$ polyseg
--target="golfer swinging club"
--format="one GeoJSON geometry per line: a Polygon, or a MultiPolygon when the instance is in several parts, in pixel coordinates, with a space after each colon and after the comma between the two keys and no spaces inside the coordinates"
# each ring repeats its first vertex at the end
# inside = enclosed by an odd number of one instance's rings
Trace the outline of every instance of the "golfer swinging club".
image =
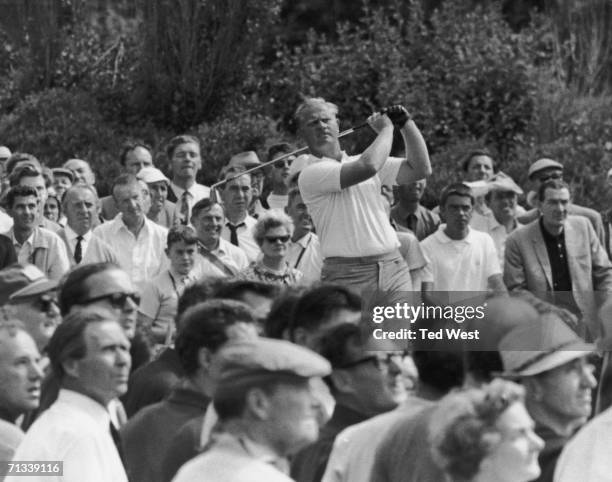
{"type": "Polygon", "coordinates": [[[339,130],[337,106],[320,98],[308,98],[297,109],[295,115],[299,135],[309,148],[308,165],[300,174],[298,184],[304,201],[313,219],[320,240],[323,258],[322,281],[340,283],[360,294],[377,291],[396,294],[398,301],[403,299],[401,292],[412,291],[409,269],[398,250],[400,242],[388,219],[381,190],[382,185],[392,186],[397,181],[405,183],[425,178],[431,174],[431,166],[425,142],[419,130],[404,107],[392,106],[379,113],[372,114],[368,119],[368,124],[378,135],[361,155],[349,156],[341,150],[338,138],[339,130]],[[399,128],[404,140],[407,159],[390,158],[394,125],[399,128]]]}

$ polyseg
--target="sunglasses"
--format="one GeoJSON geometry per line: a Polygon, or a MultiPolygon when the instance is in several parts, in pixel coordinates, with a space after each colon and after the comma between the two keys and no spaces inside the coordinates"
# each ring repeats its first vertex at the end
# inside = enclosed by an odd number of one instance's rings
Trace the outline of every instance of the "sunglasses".
{"type": "Polygon", "coordinates": [[[553,173],[551,174],[539,177],[540,184],[546,182],[550,180],[561,180],[562,178],[562,174],[560,173],[553,173]]]}
{"type": "Polygon", "coordinates": [[[140,303],[140,297],[136,292],[129,293],[119,292],[115,292],[91,298],[85,300],[80,304],[90,304],[95,302],[104,300],[108,300],[115,309],[122,309],[126,304],[129,298],[134,304],[139,305],[140,303]]]}
{"type": "Polygon", "coordinates": [[[374,355],[371,355],[349,362],[337,367],[337,368],[342,369],[347,369],[356,367],[361,365],[372,364],[381,371],[384,371],[387,367],[387,362],[374,355]]]}
{"type": "Polygon", "coordinates": [[[275,243],[278,241],[282,241],[280,242],[285,243],[289,241],[290,237],[289,235],[286,235],[282,236],[264,236],[265,240],[271,243],[275,243]]]}
{"type": "Polygon", "coordinates": [[[54,306],[57,307],[58,303],[56,296],[48,294],[45,294],[37,298],[41,308],[41,312],[49,313],[54,306]]]}
{"type": "Polygon", "coordinates": [[[290,159],[286,159],[275,161],[273,165],[275,166],[273,167],[280,169],[286,167],[284,166],[290,167],[293,162],[294,159],[292,158],[288,158],[290,159]]]}

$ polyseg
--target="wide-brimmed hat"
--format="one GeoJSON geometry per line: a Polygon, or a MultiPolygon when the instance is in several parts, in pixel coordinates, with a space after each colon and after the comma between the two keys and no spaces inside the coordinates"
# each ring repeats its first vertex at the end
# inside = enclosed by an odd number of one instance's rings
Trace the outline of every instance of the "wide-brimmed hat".
{"type": "Polygon", "coordinates": [[[540,316],[536,323],[522,325],[510,331],[499,343],[499,349],[505,371],[497,375],[507,377],[522,377],[531,376],[546,372],[595,351],[595,345],[585,342],[556,315],[551,312],[540,316]]]}
{"type": "Polygon", "coordinates": [[[163,181],[170,185],[169,179],[158,169],[154,167],[143,167],[137,174],[137,178],[143,181],[148,184],[163,181]]]}
{"type": "Polygon", "coordinates": [[[500,171],[487,181],[488,192],[496,191],[505,192],[511,192],[515,193],[519,195],[523,194],[523,190],[515,182],[510,176],[500,171]]]}

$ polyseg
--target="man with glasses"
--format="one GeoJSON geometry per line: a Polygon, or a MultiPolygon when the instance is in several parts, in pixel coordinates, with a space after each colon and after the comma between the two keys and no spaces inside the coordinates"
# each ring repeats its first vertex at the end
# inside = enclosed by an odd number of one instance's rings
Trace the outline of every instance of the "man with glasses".
{"type": "MultiPolygon", "coordinates": [[[[289,176],[289,169],[292,163],[295,159],[295,156],[289,156],[274,162],[270,176],[272,190],[266,199],[269,209],[275,209],[284,210],[288,204],[289,176]]],[[[282,143],[271,146],[268,152],[268,161],[284,156],[294,150],[288,143],[282,143]]]]}
{"type": "Polygon", "coordinates": [[[337,326],[326,333],[321,339],[319,353],[331,363],[332,373],[326,380],[336,401],[336,405],[331,419],[321,428],[318,440],[298,453],[292,462],[291,475],[298,482],[311,482],[320,481],[325,471],[335,438],[345,428],[395,408],[397,404],[387,381],[387,369],[386,360],[368,352],[365,341],[358,326],[351,323],[346,323],[337,326]]]}
{"type": "MultiPolygon", "coordinates": [[[[517,217],[518,221],[523,224],[527,224],[539,218],[539,213],[538,208],[539,202],[537,194],[540,186],[550,180],[563,180],[563,165],[553,159],[543,158],[536,161],[529,167],[528,174],[528,178],[532,185],[532,189],[527,196],[527,202],[531,204],[534,208],[517,217]]],[[[572,202],[568,207],[568,213],[572,215],[585,216],[591,223],[597,236],[603,245],[605,241],[605,237],[603,224],[601,215],[596,211],[590,208],[581,206],[572,202]]]]}

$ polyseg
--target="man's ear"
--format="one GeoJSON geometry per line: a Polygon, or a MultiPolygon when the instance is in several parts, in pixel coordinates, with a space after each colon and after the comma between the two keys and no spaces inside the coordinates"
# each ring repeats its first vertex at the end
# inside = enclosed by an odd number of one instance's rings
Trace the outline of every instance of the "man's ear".
{"type": "Polygon", "coordinates": [[[78,378],[80,365],[79,364],[79,360],[70,358],[62,362],[62,366],[66,375],[74,378],[78,378]]]}
{"type": "Polygon", "coordinates": [[[333,370],[329,376],[332,383],[335,391],[339,393],[349,393],[354,392],[352,376],[348,371],[340,369],[341,370],[333,370]]]}
{"type": "Polygon", "coordinates": [[[268,420],[271,412],[271,404],[268,395],[260,388],[252,388],[247,393],[245,398],[246,402],[246,408],[257,420],[268,420]]]}
{"type": "Polygon", "coordinates": [[[539,381],[534,377],[527,377],[521,382],[525,388],[526,392],[526,398],[531,401],[538,402],[543,398],[544,390],[539,381]]]}
{"type": "Polygon", "coordinates": [[[211,365],[212,359],[212,354],[209,349],[205,347],[201,347],[198,351],[198,366],[207,371],[208,371],[211,365]]]}

